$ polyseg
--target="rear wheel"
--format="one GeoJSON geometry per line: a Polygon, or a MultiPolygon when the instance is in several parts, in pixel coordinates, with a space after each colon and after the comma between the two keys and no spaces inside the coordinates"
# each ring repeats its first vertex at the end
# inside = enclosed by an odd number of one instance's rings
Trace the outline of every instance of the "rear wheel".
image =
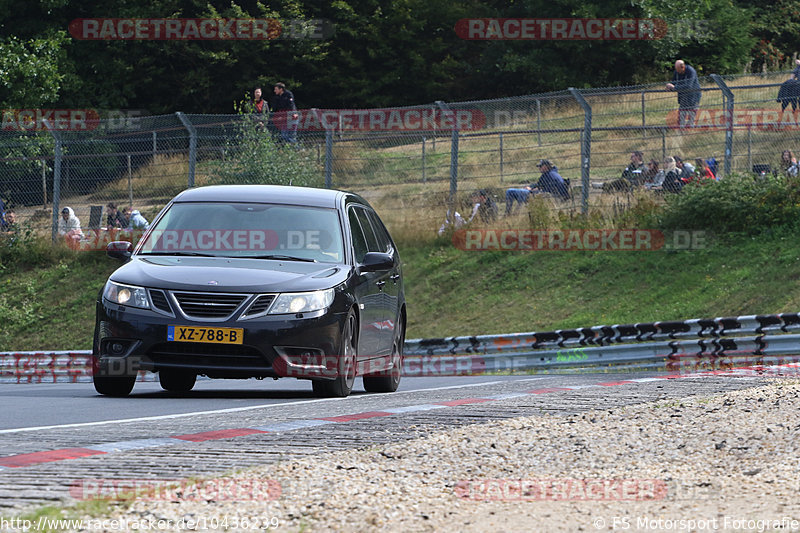
{"type": "Polygon", "coordinates": [[[363,378],[364,387],[367,392],[374,392],[378,393],[393,392],[397,390],[402,375],[404,336],[404,323],[401,315],[396,326],[391,355],[392,368],[388,371],[381,372],[380,375],[365,375],[363,378]]]}
{"type": "Polygon", "coordinates": [[[356,375],[357,331],[357,323],[355,314],[352,310],[348,315],[343,329],[337,376],[334,380],[312,380],[312,386],[314,394],[321,397],[346,397],[351,393],[355,380],[356,375]]]}
{"type": "Polygon", "coordinates": [[[192,372],[181,371],[179,370],[164,369],[159,371],[159,381],[162,388],[167,391],[174,392],[187,392],[192,389],[196,381],[196,374],[192,372]]]}

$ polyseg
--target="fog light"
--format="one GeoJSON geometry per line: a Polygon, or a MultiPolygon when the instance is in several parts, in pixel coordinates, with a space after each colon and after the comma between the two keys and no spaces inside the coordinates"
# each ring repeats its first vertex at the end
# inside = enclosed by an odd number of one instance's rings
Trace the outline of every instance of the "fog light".
{"type": "Polygon", "coordinates": [[[123,344],[116,342],[117,343],[112,343],[111,348],[111,353],[115,355],[119,355],[123,353],[125,348],[123,344]]]}

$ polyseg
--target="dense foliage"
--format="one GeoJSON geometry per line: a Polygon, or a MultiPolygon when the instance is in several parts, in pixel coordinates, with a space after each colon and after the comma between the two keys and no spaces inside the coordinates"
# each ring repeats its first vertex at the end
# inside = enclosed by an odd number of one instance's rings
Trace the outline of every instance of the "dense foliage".
{"type": "Polygon", "coordinates": [[[0,0],[0,106],[7,108],[48,108],[143,109],[153,113],[229,113],[239,95],[259,84],[269,87],[280,79],[294,90],[299,107],[372,107],[507,96],[575,87],[614,85],[664,81],[675,58],[685,57],[702,72],[735,73],[749,66],[752,70],[787,68],[800,45],[800,0],[780,0],[768,6],[754,0],[528,0],[510,2],[463,0],[399,0],[391,3],[374,0],[293,0],[271,3],[231,0],[132,0],[110,4],[96,0],[0,0]],[[336,30],[329,38],[235,41],[79,40],[69,35],[69,23],[77,18],[227,18],[328,19],[336,30]],[[459,19],[480,17],[659,18],[666,21],[670,30],[662,40],[557,41],[461,40],[454,29],[459,19]]]}

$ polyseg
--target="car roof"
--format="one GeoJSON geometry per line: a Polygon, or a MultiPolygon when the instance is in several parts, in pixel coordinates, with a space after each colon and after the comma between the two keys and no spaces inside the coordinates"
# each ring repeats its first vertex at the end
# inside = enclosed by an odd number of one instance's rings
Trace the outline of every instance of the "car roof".
{"type": "Polygon", "coordinates": [[[285,204],[332,208],[336,208],[342,196],[347,195],[360,199],[357,195],[331,189],[274,185],[214,185],[188,189],[182,192],[172,200],[176,202],[248,202],[285,204]]]}

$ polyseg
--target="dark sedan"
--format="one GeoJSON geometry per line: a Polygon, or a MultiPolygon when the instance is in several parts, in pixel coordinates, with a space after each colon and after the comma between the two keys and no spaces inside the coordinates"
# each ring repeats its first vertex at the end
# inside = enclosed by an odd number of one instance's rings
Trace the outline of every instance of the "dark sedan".
{"type": "Polygon", "coordinates": [[[136,246],[122,240],[109,244],[108,255],[127,261],[110,276],[98,300],[93,351],[95,356],[94,385],[99,393],[118,397],[129,394],[141,369],[158,373],[161,386],[167,391],[184,392],[192,389],[199,374],[214,378],[267,378],[293,377],[311,380],[316,396],[349,396],[357,376],[363,376],[364,389],[371,392],[395,392],[401,377],[406,314],[400,258],[388,231],[370,205],[357,195],[340,191],[294,187],[250,185],[201,187],[182,192],[165,207],[136,246]]]}

